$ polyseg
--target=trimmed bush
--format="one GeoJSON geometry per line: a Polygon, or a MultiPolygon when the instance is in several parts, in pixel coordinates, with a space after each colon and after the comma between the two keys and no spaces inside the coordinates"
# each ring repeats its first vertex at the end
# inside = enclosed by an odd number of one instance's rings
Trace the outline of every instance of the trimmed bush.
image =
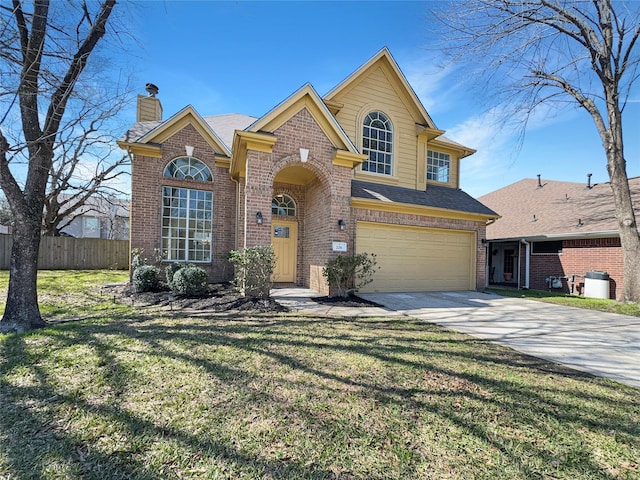
{"type": "Polygon", "coordinates": [[[142,265],[134,270],[132,277],[132,282],[135,292],[145,292],[158,290],[160,285],[160,271],[157,267],[149,265],[142,265]]]}
{"type": "Polygon", "coordinates": [[[242,249],[241,251],[231,251],[228,258],[234,267],[234,281],[237,288],[243,296],[253,298],[267,298],[270,296],[271,282],[271,277],[275,267],[276,261],[276,256],[274,251],[272,245],[266,245],[242,249]]]}
{"type": "Polygon", "coordinates": [[[362,253],[351,256],[339,256],[328,261],[323,269],[323,276],[326,277],[330,287],[333,291],[333,296],[347,297],[373,281],[373,275],[377,269],[376,268],[377,263],[375,254],[362,253]]]}
{"type": "Polygon", "coordinates": [[[171,263],[165,267],[165,274],[167,285],[171,285],[174,276],[176,272],[183,268],[188,267],[195,267],[197,266],[192,264],[186,263],[171,263]]]}
{"type": "Polygon", "coordinates": [[[192,296],[196,296],[204,294],[207,290],[208,278],[207,273],[202,268],[194,266],[184,266],[178,269],[173,275],[170,284],[170,288],[174,294],[192,296]]]}

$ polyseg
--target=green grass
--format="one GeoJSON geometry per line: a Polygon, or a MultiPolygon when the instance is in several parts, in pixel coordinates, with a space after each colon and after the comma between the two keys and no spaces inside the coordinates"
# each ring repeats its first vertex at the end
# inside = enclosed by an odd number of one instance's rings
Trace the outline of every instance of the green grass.
{"type": "MultiPolygon", "coordinates": [[[[28,334],[0,337],[0,479],[518,479],[637,479],[640,475],[640,391],[520,354],[514,351],[412,319],[382,318],[354,319],[285,314],[271,315],[185,315],[178,312],[159,313],[139,307],[121,306],[112,312],[98,303],[112,303],[98,294],[102,274],[93,286],[73,280],[84,293],[57,284],[73,273],[49,273],[51,288],[65,290],[64,295],[89,295],[96,305],[84,304],[92,312],[91,319],[65,323],[28,334]]],[[[74,303],[68,308],[73,317],[83,310],[74,303]]]]}
{"type": "Polygon", "coordinates": [[[587,298],[576,296],[536,290],[522,290],[493,288],[489,290],[501,295],[505,296],[532,299],[554,304],[601,311],[611,313],[615,313],[633,316],[640,317],[640,306],[636,303],[620,303],[615,300],[603,299],[587,298]]]}
{"type": "MultiPolygon", "coordinates": [[[[113,298],[108,298],[106,290],[102,291],[100,286],[128,281],[129,277],[127,271],[107,270],[74,270],[54,271],[44,270],[38,272],[38,295],[41,314],[50,321],[68,320],[70,318],[89,318],[107,313],[113,314],[126,309],[123,305],[113,302],[113,298]]],[[[9,276],[9,272],[5,270],[0,270],[0,315],[4,312],[9,276]]]]}

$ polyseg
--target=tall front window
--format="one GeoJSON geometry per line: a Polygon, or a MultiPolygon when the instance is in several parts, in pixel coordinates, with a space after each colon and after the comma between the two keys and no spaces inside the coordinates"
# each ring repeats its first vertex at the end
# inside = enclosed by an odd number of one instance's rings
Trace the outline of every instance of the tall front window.
{"type": "Polygon", "coordinates": [[[427,151],[427,180],[431,180],[439,182],[448,183],[450,180],[450,155],[448,154],[430,150],[427,151]]]}
{"type": "Polygon", "coordinates": [[[365,118],[363,126],[363,153],[368,154],[369,159],[363,163],[362,170],[370,172],[388,175],[392,175],[393,135],[392,125],[388,117],[383,112],[371,112],[365,118]]]}
{"type": "Polygon", "coordinates": [[[212,192],[192,189],[169,187],[163,187],[162,232],[162,251],[165,255],[165,259],[171,261],[198,262],[211,262],[212,240],[212,217],[213,197],[212,192]]]}

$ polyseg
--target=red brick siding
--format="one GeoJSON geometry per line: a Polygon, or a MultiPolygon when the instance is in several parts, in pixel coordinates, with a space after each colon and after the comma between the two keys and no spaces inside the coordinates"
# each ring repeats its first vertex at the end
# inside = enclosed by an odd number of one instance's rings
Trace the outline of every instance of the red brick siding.
{"type": "MultiPolygon", "coordinates": [[[[623,262],[622,251],[619,238],[615,237],[610,238],[563,240],[562,254],[537,254],[531,255],[530,266],[530,289],[548,290],[548,285],[544,280],[551,276],[570,277],[574,275],[579,275],[576,279],[576,288],[585,282],[583,276],[590,271],[603,271],[608,273],[610,277],[610,298],[615,298],[622,288],[623,284],[623,262]]],[[[570,285],[567,280],[563,280],[563,292],[570,293],[570,285]]],[[[582,293],[580,291],[572,293],[582,293]]]]}
{"type": "Polygon", "coordinates": [[[143,248],[145,255],[151,262],[154,249],[161,249],[162,186],[171,186],[214,191],[213,202],[213,262],[200,264],[208,273],[211,281],[223,281],[231,279],[232,271],[226,259],[227,252],[235,247],[235,185],[230,179],[226,168],[215,167],[214,153],[209,145],[192,126],[188,125],[167,140],[162,145],[162,158],[136,156],[132,163],[131,244],[131,248],[143,248]],[[186,155],[185,145],[195,146],[193,156],[207,164],[212,172],[214,182],[201,182],[185,180],[177,180],[163,177],[164,168],[174,158],[186,155]]]}
{"type": "Polygon", "coordinates": [[[298,250],[296,284],[306,286],[328,294],[328,286],[321,272],[328,259],[339,255],[331,250],[333,241],[347,242],[349,254],[354,252],[356,220],[472,231],[476,231],[476,281],[479,288],[485,285],[485,248],[480,242],[485,236],[485,224],[480,222],[357,209],[350,208],[352,170],[346,167],[333,165],[334,147],[308,111],[304,108],[272,133],[278,138],[271,153],[248,151],[246,178],[241,178],[237,184],[229,178],[228,169],[215,167],[213,150],[190,124],[162,144],[162,159],[136,156],[132,168],[131,246],[135,248],[143,248],[148,256],[161,245],[161,214],[162,186],[176,186],[214,191],[214,261],[205,265],[212,281],[229,280],[232,276],[232,270],[225,257],[230,249],[271,244],[271,229],[272,225],[271,202],[273,195],[283,192],[291,195],[297,203],[298,237],[298,250]],[[166,179],[161,176],[166,164],[176,157],[185,155],[185,145],[195,146],[194,156],[207,164],[211,168],[214,178],[211,183],[166,179]],[[314,173],[315,177],[308,185],[293,185],[274,182],[276,175],[289,166],[303,167],[314,173]],[[299,148],[309,149],[309,160],[305,163],[300,162],[299,148]],[[263,216],[263,224],[257,226],[255,216],[259,210],[263,216]],[[345,231],[339,231],[338,220],[345,220],[347,227],[345,231]]]}

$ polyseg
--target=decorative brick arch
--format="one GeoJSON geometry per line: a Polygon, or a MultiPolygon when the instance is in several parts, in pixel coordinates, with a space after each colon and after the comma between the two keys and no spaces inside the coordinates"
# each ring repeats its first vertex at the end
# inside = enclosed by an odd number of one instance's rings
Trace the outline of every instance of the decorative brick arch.
{"type": "Polygon", "coordinates": [[[310,157],[308,161],[302,164],[298,155],[289,155],[274,162],[273,169],[270,175],[269,181],[273,185],[276,175],[282,170],[290,166],[301,166],[313,172],[320,181],[323,187],[329,190],[332,198],[335,198],[336,192],[334,184],[330,181],[331,175],[324,166],[313,161],[313,158],[310,157]]]}

